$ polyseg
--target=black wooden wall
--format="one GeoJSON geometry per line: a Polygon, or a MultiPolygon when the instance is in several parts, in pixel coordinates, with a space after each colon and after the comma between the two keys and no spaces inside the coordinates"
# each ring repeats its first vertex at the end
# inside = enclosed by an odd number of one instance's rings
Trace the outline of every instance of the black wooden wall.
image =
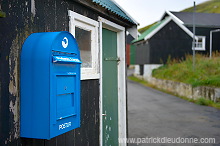
{"type": "Polygon", "coordinates": [[[149,64],[150,62],[150,46],[148,41],[141,43],[137,45],[136,44],[136,48],[135,52],[136,50],[135,54],[136,52],[135,57],[136,55],[135,60],[135,64],[141,64],[139,65],[149,64]]]}
{"type": "Polygon", "coordinates": [[[158,32],[149,40],[150,53],[149,58],[150,56],[149,64],[157,64],[166,63],[169,57],[172,59],[177,58],[175,59],[180,59],[185,57],[186,54],[191,54],[192,52],[192,38],[175,23],[172,21],[171,21],[158,32]]]}
{"type": "Polygon", "coordinates": [[[31,33],[37,32],[60,31],[69,31],[69,25],[68,10],[72,10],[93,19],[98,20],[98,13],[73,0],[0,0],[0,10],[6,13],[6,18],[0,18],[0,96],[0,146],[6,145],[17,146],[88,146],[86,145],[97,146],[99,142],[99,80],[89,80],[81,81],[81,127],[49,140],[43,140],[20,138],[20,87],[19,83],[20,77],[20,64],[19,64],[21,48],[24,41],[31,33]]]}
{"type": "MultiPolygon", "coordinates": [[[[220,29],[220,27],[218,28],[206,27],[208,28],[200,27],[196,27],[196,35],[201,36],[206,36],[206,46],[205,44],[206,50],[204,51],[197,51],[197,52],[205,54],[209,54],[210,52],[210,31],[213,30],[220,29]]],[[[218,51],[219,53],[220,49],[220,32],[215,32],[217,33],[213,33],[212,46],[212,48],[213,52],[218,51]]],[[[188,27],[189,29],[189,30],[193,31],[193,28],[192,27],[188,27]]]]}
{"type": "Polygon", "coordinates": [[[192,38],[175,23],[171,20],[170,22],[161,29],[153,36],[148,40],[135,45],[136,47],[135,63],[140,65],[147,64],[162,64],[167,62],[168,58],[173,59],[179,59],[183,58],[184,59],[186,54],[188,54],[192,53],[192,38]]]}

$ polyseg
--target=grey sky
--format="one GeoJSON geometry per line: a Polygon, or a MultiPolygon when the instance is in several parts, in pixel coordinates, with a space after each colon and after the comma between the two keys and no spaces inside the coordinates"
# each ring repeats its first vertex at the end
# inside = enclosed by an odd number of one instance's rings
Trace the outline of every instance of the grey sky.
{"type": "Polygon", "coordinates": [[[195,1],[197,5],[198,4],[206,1],[208,0],[115,0],[116,2],[138,22],[140,23],[140,24],[139,28],[143,27],[152,23],[159,20],[162,16],[165,11],[165,10],[174,11],[180,11],[186,8],[193,6],[193,2],[195,1]]]}

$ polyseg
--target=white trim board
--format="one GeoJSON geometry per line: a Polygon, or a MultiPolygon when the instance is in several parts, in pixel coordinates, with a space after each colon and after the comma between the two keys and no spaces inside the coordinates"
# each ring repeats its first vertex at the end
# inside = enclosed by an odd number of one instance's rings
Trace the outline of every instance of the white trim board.
{"type": "Polygon", "coordinates": [[[100,91],[99,106],[100,116],[99,114],[100,120],[100,127],[99,132],[100,130],[99,134],[100,133],[99,137],[100,141],[99,145],[102,146],[103,140],[103,121],[102,123],[103,119],[103,114],[102,116],[103,111],[102,98],[103,98],[102,94],[103,96],[103,92],[102,88],[103,84],[102,84],[103,82],[102,77],[103,79],[102,70],[103,61],[102,63],[103,55],[102,57],[103,52],[102,49],[103,51],[102,46],[102,23],[103,22],[99,21],[99,39],[100,37],[99,41],[100,55],[99,53],[100,59],[100,91]]]}
{"type": "MultiPolygon", "coordinates": [[[[102,132],[103,126],[103,120],[102,116],[103,112],[102,107],[103,109],[102,103],[103,105],[102,100],[103,96],[102,95],[103,92],[101,86],[102,88],[102,58],[103,60],[102,51],[102,28],[105,28],[115,32],[117,32],[117,54],[120,59],[120,61],[118,64],[118,119],[119,119],[118,123],[119,133],[119,137],[117,138],[127,138],[127,124],[126,99],[126,75],[125,62],[126,64],[125,53],[125,28],[119,25],[112,22],[101,17],[99,17],[99,33],[100,39],[99,43],[100,49],[100,94],[100,140],[100,146],[102,146],[103,141],[103,130],[102,132]]],[[[126,146],[126,143],[121,143],[118,145],[122,146],[126,146]]]]}
{"type": "Polygon", "coordinates": [[[184,24],[184,22],[180,20],[180,19],[170,12],[171,11],[166,10],[164,14],[163,15],[160,20],[162,21],[162,20],[166,18],[164,18],[166,15],[167,14],[177,20],[180,24],[184,24]]]}

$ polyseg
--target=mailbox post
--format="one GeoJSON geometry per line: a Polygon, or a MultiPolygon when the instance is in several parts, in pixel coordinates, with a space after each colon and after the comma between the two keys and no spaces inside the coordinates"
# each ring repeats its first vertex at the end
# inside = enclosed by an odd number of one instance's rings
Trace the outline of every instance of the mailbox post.
{"type": "Polygon", "coordinates": [[[21,60],[21,126],[20,132],[21,137],[41,139],[49,139],[74,129],[80,127],[80,66],[81,62],[80,58],[80,54],[76,40],[69,32],[47,32],[43,33],[33,33],[28,37],[22,47],[21,60]]]}

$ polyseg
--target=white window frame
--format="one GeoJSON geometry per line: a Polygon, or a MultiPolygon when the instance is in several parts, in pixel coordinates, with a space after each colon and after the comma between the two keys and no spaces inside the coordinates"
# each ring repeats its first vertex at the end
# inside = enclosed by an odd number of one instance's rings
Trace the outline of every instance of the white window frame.
{"type": "MultiPolygon", "coordinates": [[[[205,51],[206,49],[205,50],[205,45],[206,37],[204,36],[196,36],[197,38],[195,41],[195,50],[198,51],[205,51]],[[199,39],[202,39],[202,42],[198,42],[199,39]],[[201,46],[202,47],[199,46],[200,44],[201,46]]],[[[192,49],[193,49],[193,48],[192,47],[192,49]]]]}
{"type": "Polygon", "coordinates": [[[76,27],[89,31],[91,31],[91,59],[92,67],[90,68],[85,68],[81,67],[81,80],[94,79],[98,79],[100,78],[99,67],[99,52],[98,37],[98,33],[99,23],[98,22],[94,20],[79,14],[70,10],[68,12],[69,19],[70,17],[69,24],[69,30],[72,35],[75,36],[75,27],[76,27]]]}

